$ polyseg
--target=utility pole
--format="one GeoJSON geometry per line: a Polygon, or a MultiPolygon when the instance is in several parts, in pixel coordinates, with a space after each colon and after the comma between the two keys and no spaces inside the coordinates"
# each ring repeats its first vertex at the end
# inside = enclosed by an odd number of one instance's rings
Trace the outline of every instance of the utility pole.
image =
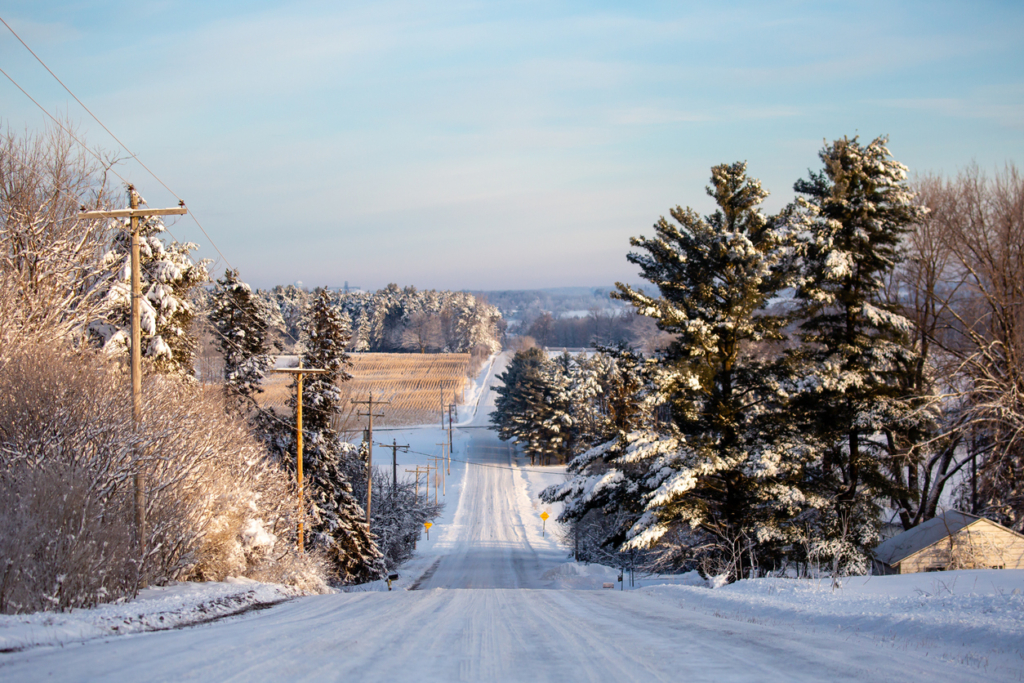
{"type": "MultiPolygon", "coordinates": [[[[442,490],[442,495],[446,497],[446,480],[443,466],[445,459],[443,454],[439,457],[436,456],[431,458],[434,462],[435,476],[435,504],[437,501],[437,495],[438,479],[439,477],[442,490]]],[[[438,445],[444,446],[446,444],[443,443],[438,445]]]]}
{"type": "Polygon", "coordinates": [[[418,488],[420,472],[420,466],[416,465],[414,470],[406,469],[405,472],[410,473],[415,472],[415,495],[418,502],[418,488]]]}
{"type": "Polygon", "coordinates": [[[303,489],[303,421],[302,411],[303,405],[303,374],[326,374],[330,371],[325,369],[309,368],[303,368],[300,359],[298,368],[288,368],[274,369],[273,372],[291,374],[296,377],[297,389],[296,417],[297,463],[298,511],[298,548],[299,554],[304,554],[304,512],[303,489]]]}
{"type": "Polygon", "coordinates": [[[457,406],[453,403],[449,405],[449,428],[448,433],[449,439],[448,462],[448,473],[450,476],[450,468],[451,456],[453,453],[453,432],[454,428],[453,423],[453,412],[457,406]]]}
{"type": "Polygon", "coordinates": [[[434,457],[429,459],[435,463],[432,465],[427,465],[427,484],[428,488],[426,492],[426,498],[429,503],[429,486],[433,485],[435,497],[435,505],[437,504],[438,498],[439,476],[437,470],[437,462],[438,458],[434,457]],[[433,481],[431,481],[431,470],[433,470],[433,481]]]}
{"type": "Polygon", "coordinates": [[[392,491],[393,499],[397,494],[397,452],[400,448],[404,452],[408,452],[409,445],[398,445],[396,440],[393,439],[393,445],[381,444],[376,445],[386,448],[391,448],[393,451],[393,482],[392,491]]]}
{"type": "MultiPolygon", "coordinates": [[[[138,428],[142,420],[141,375],[141,265],[139,223],[139,217],[148,217],[164,215],[182,215],[188,213],[183,200],[179,201],[179,207],[163,209],[139,209],[140,197],[133,185],[128,184],[129,209],[102,211],[86,211],[83,205],[79,216],[86,219],[115,218],[129,218],[131,235],[131,306],[130,313],[131,337],[130,360],[132,392],[132,410],[134,423],[138,428]]],[[[145,556],[146,521],[145,516],[145,476],[140,460],[134,475],[135,499],[135,521],[141,561],[145,556]]],[[[141,586],[145,587],[146,583],[143,578],[141,586]]]]}
{"type": "Polygon", "coordinates": [[[366,522],[368,531],[371,523],[372,475],[372,451],[373,421],[374,417],[384,417],[383,413],[375,414],[373,411],[374,404],[378,405],[389,405],[390,401],[373,401],[372,391],[370,392],[368,401],[358,401],[351,398],[351,403],[357,405],[368,405],[367,413],[357,413],[357,415],[368,417],[368,428],[367,443],[368,447],[367,470],[366,522]]]}
{"type": "MultiPolygon", "coordinates": [[[[414,470],[404,470],[407,472],[415,472],[416,480],[416,496],[418,501],[418,484],[421,471],[425,473],[426,477],[425,486],[425,502],[429,502],[430,474],[431,470],[435,470],[435,478],[437,477],[436,468],[429,465],[422,466],[416,465],[414,470]]],[[[435,486],[435,505],[437,501],[436,490],[436,483],[435,486]]]]}

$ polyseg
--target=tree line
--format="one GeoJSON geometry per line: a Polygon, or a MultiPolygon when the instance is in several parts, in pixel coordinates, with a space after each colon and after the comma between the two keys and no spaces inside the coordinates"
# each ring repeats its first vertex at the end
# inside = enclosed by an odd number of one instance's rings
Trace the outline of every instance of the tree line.
{"type": "Polygon", "coordinates": [[[758,208],[768,194],[740,162],[713,167],[708,192],[719,208],[708,217],[677,206],[655,224],[653,237],[632,237],[629,258],[659,295],[618,284],[615,294],[673,338],[668,348],[634,363],[639,409],[618,429],[588,433],[586,411],[611,415],[601,382],[582,406],[578,375],[615,358],[607,349],[591,356],[550,360],[534,350],[517,353],[505,374],[495,419],[503,438],[518,439],[530,455],[568,461],[571,478],[541,494],[546,500],[566,502],[560,520],[585,533],[597,549],[640,552],[661,566],[692,567],[733,580],[789,565],[824,567],[835,575],[865,572],[883,522],[893,520],[908,529],[934,516],[943,503],[986,515],[1017,529],[1024,527],[1024,498],[1021,494],[1021,293],[1024,271],[1024,184],[1013,165],[989,177],[973,166],[952,179],[928,176],[908,181],[906,168],[893,159],[882,137],[865,144],[843,137],[820,151],[822,167],[795,183],[796,200],[774,216],[758,208]]]}
{"type": "MultiPolygon", "coordinates": [[[[412,286],[401,288],[393,283],[375,292],[347,291],[329,292],[333,306],[339,309],[345,324],[351,331],[350,350],[358,352],[420,352],[472,353],[485,357],[499,350],[505,326],[500,312],[482,298],[466,292],[419,290],[412,286]]],[[[261,299],[268,305],[272,327],[278,339],[293,343],[299,338],[298,324],[313,295],[308,291],[291,284],[257,292],[261,299]]]]}

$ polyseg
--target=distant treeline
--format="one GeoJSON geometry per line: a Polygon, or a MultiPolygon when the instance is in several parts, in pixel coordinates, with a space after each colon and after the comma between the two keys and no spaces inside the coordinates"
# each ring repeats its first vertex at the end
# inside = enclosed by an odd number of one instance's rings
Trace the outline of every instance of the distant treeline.
{"type": "MultiPolygon", "coordinates": [[[[375,292],[338,292],[329,294],[333,303],[351,329],[352,337],[348,347],[351,352],[472,352],[487,354],[500,350],[505,324],[499,309],[469,293],[448,291],[418,290],[412,286],[401,288],[394,283],[375,292]]],[[[298,341],[298,324],[312,297],[308,290],[291,285],[258,291],[259,296],[269,305],[271,325],[287,347],[298,341]]]]}

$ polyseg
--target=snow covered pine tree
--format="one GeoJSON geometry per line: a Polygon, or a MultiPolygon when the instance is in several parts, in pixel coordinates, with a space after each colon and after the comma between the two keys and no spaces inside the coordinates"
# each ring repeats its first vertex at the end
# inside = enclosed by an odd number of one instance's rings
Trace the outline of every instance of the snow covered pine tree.
{"type": "MultiPolygon", "coordinates": [[[[160,236],[166,229],[158,217],[139,220],[142,295],[141,302],[141,324],[143,357],[149,360],[158,371],[186,378],[193,378],[196,344],[191,328],[195,310],[190,300],[190,291],[208,280],[207,259],[194,263],[189,254],[198,247],[193,243],[165,245],[160,236]]],[[[103,317],[91,323],[89,329],[106,351],[114,354],[127,353],[131,341],[130,322],[131,296],[131,235],[128,229],[115,230],[111,248],[103,258],[102,267],[116,274],[106,293],[103,317]]]]}
{"type": "Polygon", "coordinates": [[[708,573],[727,574],[729,581],[744,577],[771,543],[784,537],[780,522],[799,511],[794,479],[799,472],[785,452],[766,440],[762,424],[766,403],[775,393],[771,363],[760,359],[782,338],[783,317],[766,314],[767,301],[792,281],[793,253],[787,232],[757,208],[768,194],[756,179],[747,178],[745,162],[713,166],[708,192],[720,209],[703,219],[694,210],[677,208],[670,211],[678,226],[662,218],[655,224],[656,238],[633,238],[630,243],[647,253],[631,252],[628,258],[662,294],[656,299],[621,283],[615,296],[630,302],[641,313],[655,318],[660,328],[678,336],[665,355],[662,388],[671,401],[679,446],[674,454],[651,461],[648,482],[656,488],[648,496],[645,515],[630,531],[629,547],[648,548],[675,525],[682,524],[682,538],[708,573]]]}
{"type": "Polygon", "coordinates": [[[539,460],[564,462],[566,457],[566,431],[572,422],[569,412],[567,384],[558,368],[542,349],[532,348],[516,353],[504,372],[497,377],[504,384],[496,388],[495,410],[490,421],[497,427],[499,438],[505,441],[515,438],[534,464],[539,460]]]}
{"type": "MultiPolygon", "coordinates": [[[[310,307],[300,322],[301,342],[306,350],[302,355],[303,366],[327,369],[327,374],[308,375],[303,382],[304,473],[307,478],[312,520],[309,538],[312,544],[325,550],[333,565],[335,579],[344,585],[381,579],[385,573],[384,559],[365,523],[365,514],[352,494],[352,488],[344,473],[340,459],[342,450],[339,437],[330,424],[337,410],[340,396],[337,383],[351,378],[344,368],[349,364],[345,348],[351,336],[325,288],[315,291],[310,307]]],[[[292,437],[288,442],[288,456],[283,460],[292,467],[295,460],[295,445],[292,437]]],[[[294,434],[294,411],[290,433],[294,434]]]]}
{"type": "Polygon", "coordinates": [[[825,168],[793,186],[799,196],[791,215],[794,231],[801,236],[803,270],[797,291],[803,346],[794,357],[798,394],[793,404],[793,425],[812,439],[807,444],[818,452],[809,469],[809,493],[819,497],[819,512],[810,531],[814,558],[831,562],[835,574],[866,572],[869,549],[876,542],[880,519],[878,502],[905,493],[886,473],[886,431],[912,429],[923,417],[900,383],[900,373],[918,360],[909,340],[910,322],[880,300],[885,277],[898,262],[900,238],[921,214],[906,183],[906,167],[892,159],[883,136],[866,145],[844,137],[823,148],[819,155],[825,168]]]}
{"type": "Polygon", "coordinates": [[[269,308],[262,299],[254,294],[247,283],[240,281],[237,270],[227,269],[223,278],[218,280],[213,292],[209,320],[217,332],[216,344],[224,356],[225,392],[243,413],[250,413],[256,410],[255,396],[262,392],[261,384],[265,375],[274,365],[267,340],[269,321],[269,308]]]}
{"type": "Polygon", "coordinates": [[[657,428],[645,419],[644,430],[624,434],[575,458],[569,469],[578,475],[564,485],[544,491],[545,499],[567,501],[563,517],[577,520],[597,508],[619,527],[609,530],[609,540],[625,541],[624,549],[650,549],[671,532],[679,556],[698,562],[707,573],[724,574],[730,581],[745,576],[770,545],[784,537],[782,521],[799,512],[798,471],[785,451],[776,447],[762,429],[768,401],[776,395],[771,361],[761,359],[782,336],[783,318],[763,311],[770,298],[791,281],[793,252],[788,234],[756,208],[767,195],[756,180],[747,178],[745,163],[714,166],[709,191],[721,208],[704,219],[691,209],[674,208],[671,213],[678,226],[662,218],[655,226],[656,238],[632,238],[631,244],[646,251],[627,256],[660,291],[660,299],[620,284],[616,294],[677,338],[661,360],[656,389],[672,405],[673,423],[657,428]]]}

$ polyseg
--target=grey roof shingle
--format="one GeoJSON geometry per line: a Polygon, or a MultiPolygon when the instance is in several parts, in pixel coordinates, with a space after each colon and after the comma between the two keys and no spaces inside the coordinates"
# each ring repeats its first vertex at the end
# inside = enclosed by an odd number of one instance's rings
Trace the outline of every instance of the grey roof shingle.
{"type": "Polygon", "coordinates": [[[876,559],[889,565],[894,565],[913,554],[956,532],[980,519],[981,517],[958,511],[948,511],[885,541],[877,546],[874,553],[876,559]]]}

